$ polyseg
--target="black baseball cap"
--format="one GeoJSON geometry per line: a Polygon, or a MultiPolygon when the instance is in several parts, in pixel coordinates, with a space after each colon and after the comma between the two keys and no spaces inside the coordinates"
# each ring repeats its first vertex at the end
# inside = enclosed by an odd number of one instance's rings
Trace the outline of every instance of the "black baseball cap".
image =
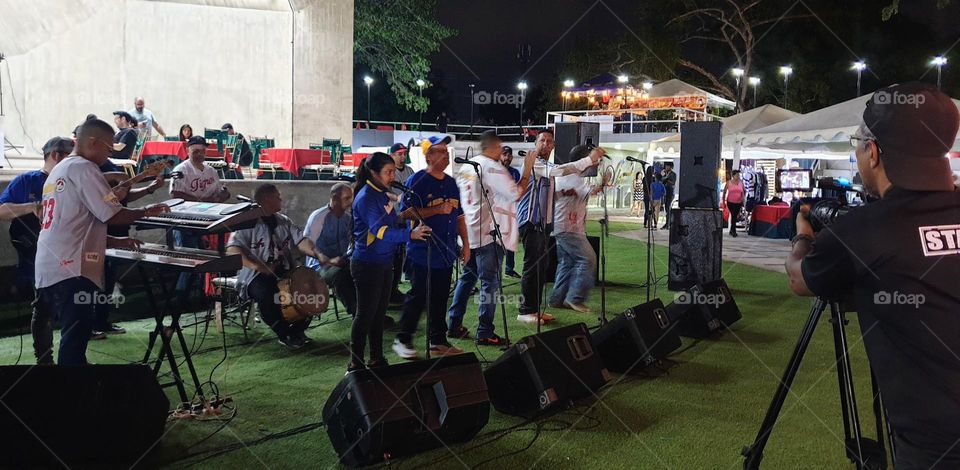
{"type": "Polygon", "coordinates": [[[231,123],[226,123],[222,125],[221,130],[232,130],[234,129],[231,123]]]}
{"type": "Polygon", "coordinates": [[[389,152],[391,154],[401,150],[406,150],[408,149],[404,144],[400,143],[395,143],[390,147],[389,152]]]}
{"type": "Polygon", "coordinates": [[[206,139],[202,136],[195,135],[195,136],[190,137],[187,141],[187,146],[199,145],[203,145],[206,146],[206,139]]]}
{"type": "Polygon", "coordinates": [[[921,82],[911,82],[887,87],[877,91],[867,102],[863,117],[864,124],[874,136],[887,177],[895,187],[918,191],[951,191],[954,187],[951,168],[946,155],[953,146],[960,124],[960,112],[951,98],[932,85],[921,82]]]}
{"type": "Polygon", "coordinates": [[[54,152],[64,153],[68,154],[72,152],[74,148],[74,144],[73,140],[66,138],[57,136],[50,139],[43,145],[42,150],[44,157],[54,152]]]}
{"type": "Polygon", "coordinates": [[[504,145],[503,144],[501,153],[502,155],[506,155],[508,154],[512,156],[513,155],[513,151],[512,147],[504,145]]]}

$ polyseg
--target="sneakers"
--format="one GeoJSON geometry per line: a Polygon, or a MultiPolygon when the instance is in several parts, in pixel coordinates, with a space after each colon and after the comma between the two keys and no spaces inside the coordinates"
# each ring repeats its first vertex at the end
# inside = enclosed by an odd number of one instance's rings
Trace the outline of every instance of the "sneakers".
{"type": "Polygon", "coordinates": [[[399,339],[395,339],[392,346],[393,351],[399,356],[404,359],[409,360],[413,360],[417,359],[418,355],[415,349],[412,344],[408,343],[402,343],[399,339]]]}
{"type": "Polygon", "coordinates": [[[101,331],[91,331],[90,340],[102,340],[107,338],[107,334],[101,331]]]}
{"type": "Polygon", "coordinates": [[[478,338],[474,341],[477,345],[486,346],[501,346],[506,343],[502,338],[495,334],[493,336],[486,338],[478,338]]]}
{"type": "Polygon", "coordinates": [[[298,350],[304,347],[306,343],[303,338],[297,337],[288,337],[284,338],[278,338],[278,343],[284,346],[289,350],[298,350]]]}
{"type": "Polygon", "coordinates": [[[565,305],[571,309],[581,313],[592,313],[592,309],[588,306],[582,303],[576,303],[565,301],[565,305]]]}
{"type": "Polygon", "coordinates": [[[506,272],[505,270],[505,275],[512,278],[517,278],[517,279],[521,278],[521,275],[514,270],[507,270],[506,272]]]}
{"type": "Polygon", "coordinates": [[[103,332],[109,335],[112,334],[125,334],[126,330],[123,328],[115,324],[110,324],[108,328],[103,329],[103,332]]]}
{"type": "Polygon", "coordinates": [[[469,337],[469,330],[461,325],[455,330],[450,330],[446,333],[448,338],[459,339],[465,339],[469,337]]]}
{"type": "Polygon", "coordinates": [[[566,306],[564,302],[562,302],[558,304],[553,303],[549,303],[548,306],[553,309],[568,309],[570,308],[566,306]]]}
{"type": "Polygon", "coordinates": [[[517,320],[523,323],[528,324],[536,325],[539,319],[542,325],[555,320],[555,317],[545,312],[539,313],[539,318],[537,313],[527,314],[518,314],[517,320]]]}
{"type": "Polygon", "coordinates": [[[442,343],[438,344],[430,343],[430,352],[431,356],[450,356],[455,355],[462,354],[465,352],[461,349],[446,343],[442,343]]]}

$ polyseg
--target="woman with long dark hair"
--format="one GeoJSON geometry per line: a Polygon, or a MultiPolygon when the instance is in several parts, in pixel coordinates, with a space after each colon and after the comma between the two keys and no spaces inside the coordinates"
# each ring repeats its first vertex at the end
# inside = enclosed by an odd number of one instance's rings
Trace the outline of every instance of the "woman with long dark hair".
{"type": "Polygon", "coordinates": [[[179,134],[179,140],[184,142],[190,139],[193,135],[193,131],[192,127],[188,124],[184,124],[180,127],[179,134]]]}
{"type": "Polygon", "coordinates": [[[391,294],[393,274],[393,260],[397,245],[412,240],[423,240],[430,235],[430,227],[422,225],[412,229],[401,224],[394,207],[398,202],[397,196],[390,191],[390,185],[396,179],[396,166],[393,158],[381,151],[369,156],[358,168],[354,191],[356,195],[353,205],[353,229],[354,243],[351,261],[351,271],[357,291],[357,305],[351,333],[351,359],[347,366],[348,372],[366,367],[374,368],[388,365],[383,353],[383,321],[391,294]],[[370,361],[364,362],[364,355],[368,339],[370,344],[370,361]]]}

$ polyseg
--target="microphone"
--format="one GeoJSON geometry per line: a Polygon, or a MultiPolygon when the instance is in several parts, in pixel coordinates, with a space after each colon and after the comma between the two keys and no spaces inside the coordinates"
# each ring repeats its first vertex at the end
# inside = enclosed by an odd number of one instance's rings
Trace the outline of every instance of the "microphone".
{"type": "Polygon", "coordinates": [[[631,156],[627,156],[624,160],[636,163],[639,163],[643,165],[648,165],[648,163],[644,161],[637,158],[631,156]]]}
{"type": "Polygon", "coordinates": [[[468,146],[465,153],[465,157],[464,158],[468,160],[471,158],[473,152],[473,148],[472,146],[468,146]]]}
{"type": "Polygon", "coordinates": [[[467,164],[472,166],[475,168],[479,168],[479,164],[470,160],[460,157],[455,157],[454,159],[455,163],[462,164],[467,164]]]}
{"type": "Polygon", "coordinates": [[[395,189],[397,189],[405,193],[410,191],[410,189],[400,182],[395,181],[390,183],[390,186],[395,189]]]}
{"type": "Polygon", "coordinates": [[[244,202],[253,202],[251,198],[241,194],[237,194],[236,197],[239,201],[244,202]]]}
{"type": "Polygon", "coordinates": [[[519,150],[517,153],[517,155],[521,157],[525,157],[527,154],[528,153],[524,150],[519,150]]]}

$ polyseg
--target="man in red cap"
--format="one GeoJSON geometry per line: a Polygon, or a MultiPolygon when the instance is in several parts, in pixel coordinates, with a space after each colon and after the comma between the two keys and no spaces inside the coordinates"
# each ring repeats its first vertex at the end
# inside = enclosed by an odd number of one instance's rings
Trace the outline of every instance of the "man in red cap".
{"type": "Polygon", "coordinates": [[[867,101],[862,125],[850,139],[866,192],[877,200],[833,220],[817,220],[826,228],[815,234],[810,221],[818,212],[802,209],[796,220],[797,232],[786,266],[791,288],[796,294],[834,300],[852,292],[866,349],[895,439],[895,468],[960,468],[960,314],[960,194],[955,187],[946,154],[954,144],[960,122],[957,105],[932,85],[915,82],[880,89],[867,101]]]}

